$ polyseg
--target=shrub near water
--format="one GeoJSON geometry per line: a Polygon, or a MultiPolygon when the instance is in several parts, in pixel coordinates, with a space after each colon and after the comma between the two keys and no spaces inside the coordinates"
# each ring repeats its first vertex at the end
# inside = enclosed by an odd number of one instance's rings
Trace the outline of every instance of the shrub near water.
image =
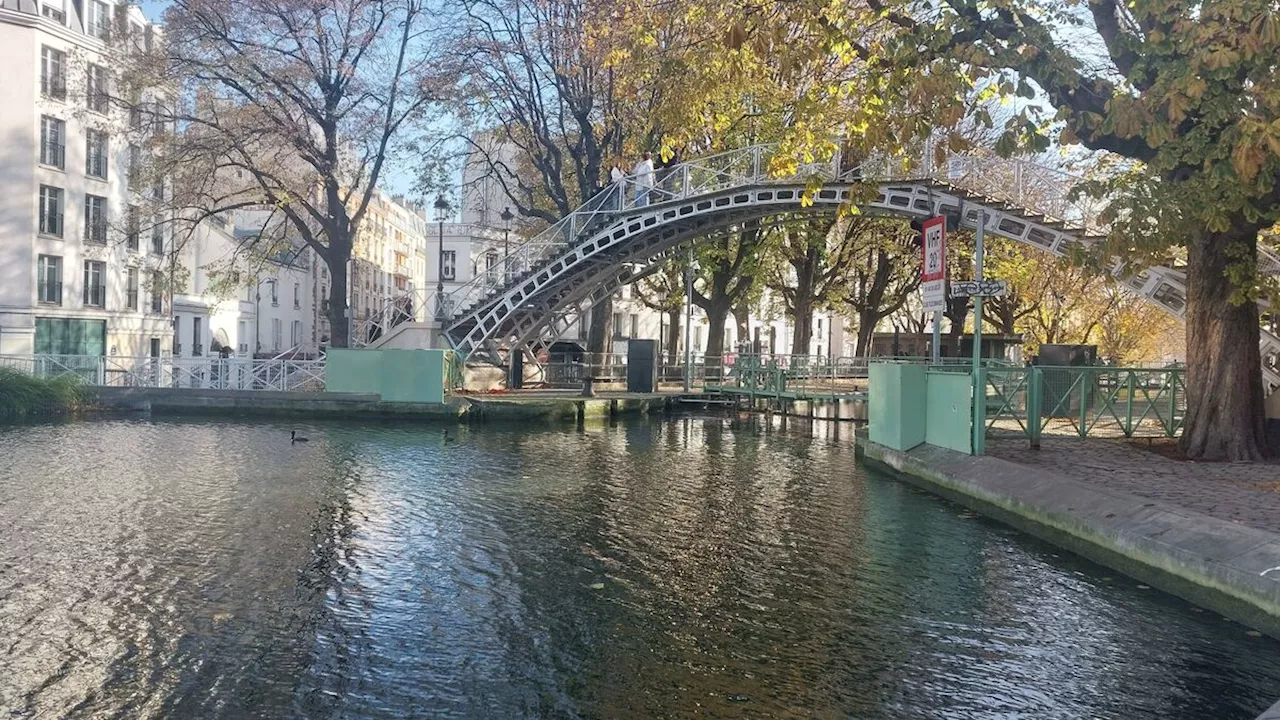
{"type": "Polygon", "coordinates": [[[77,378],[66,376],[49,379],[41,379],[12,369],[0,368],[0,420],[12,420],[35,416],[64,414],[78,407],[84,400],[84,386],[77,378]]]}

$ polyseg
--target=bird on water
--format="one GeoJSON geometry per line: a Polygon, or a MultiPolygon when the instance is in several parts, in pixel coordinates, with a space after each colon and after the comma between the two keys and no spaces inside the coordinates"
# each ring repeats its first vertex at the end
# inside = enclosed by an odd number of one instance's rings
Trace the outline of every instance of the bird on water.
{"type": "Polygon", "coordinates": [[[309,438],[297,435],[296,431],[291,431],[291,443],[304,442],[308,442],[309,438]]]}

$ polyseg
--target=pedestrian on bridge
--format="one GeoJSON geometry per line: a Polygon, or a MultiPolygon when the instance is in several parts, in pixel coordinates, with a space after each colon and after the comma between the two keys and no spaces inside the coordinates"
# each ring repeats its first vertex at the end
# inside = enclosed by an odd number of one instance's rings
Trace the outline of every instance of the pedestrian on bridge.
{"type": "Polygon", "coordinates": [[[609,192],[611,196],[609,203],[610,209],[619,211],[622,207],[625,194],[625,174],[618,163],[615,162],[611,167],[609,174],[610,180],[609,192]]]}
{"type": "Polygon", "coordinates": [[[653,153],[645,152],[641,161],[637,163],[633,171],[637,188],[636,193],[636,207],[645,207],[649,202],[649,195],[655,183],[655,171],[653,161],[653,153]]]}

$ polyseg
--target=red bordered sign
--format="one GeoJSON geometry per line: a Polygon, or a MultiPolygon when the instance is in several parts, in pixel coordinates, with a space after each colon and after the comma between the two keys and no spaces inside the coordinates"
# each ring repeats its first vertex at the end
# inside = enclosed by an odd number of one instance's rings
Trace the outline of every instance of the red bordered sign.
{"type": "Polygon", "coordinates": [[[924,222],[922,228],[922,281],[921,286],[924,311],[944,311],[946,303],[946,223],[944,217],[935,217],[924,222]]]}

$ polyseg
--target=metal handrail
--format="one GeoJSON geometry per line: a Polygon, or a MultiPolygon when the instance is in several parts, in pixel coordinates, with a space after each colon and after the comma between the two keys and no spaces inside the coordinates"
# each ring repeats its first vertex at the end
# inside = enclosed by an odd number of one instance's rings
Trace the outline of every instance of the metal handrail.
{"type": "Polygon", "coordinates": [[[0,366],[15,369],[40,378],[73,377],[90,386],[179,388],[236,390],[323,391],[325,382],[325,360],[227,358],[213,357],[133,357],[36,354],[32,355],[0,355],[0,366]]]}

